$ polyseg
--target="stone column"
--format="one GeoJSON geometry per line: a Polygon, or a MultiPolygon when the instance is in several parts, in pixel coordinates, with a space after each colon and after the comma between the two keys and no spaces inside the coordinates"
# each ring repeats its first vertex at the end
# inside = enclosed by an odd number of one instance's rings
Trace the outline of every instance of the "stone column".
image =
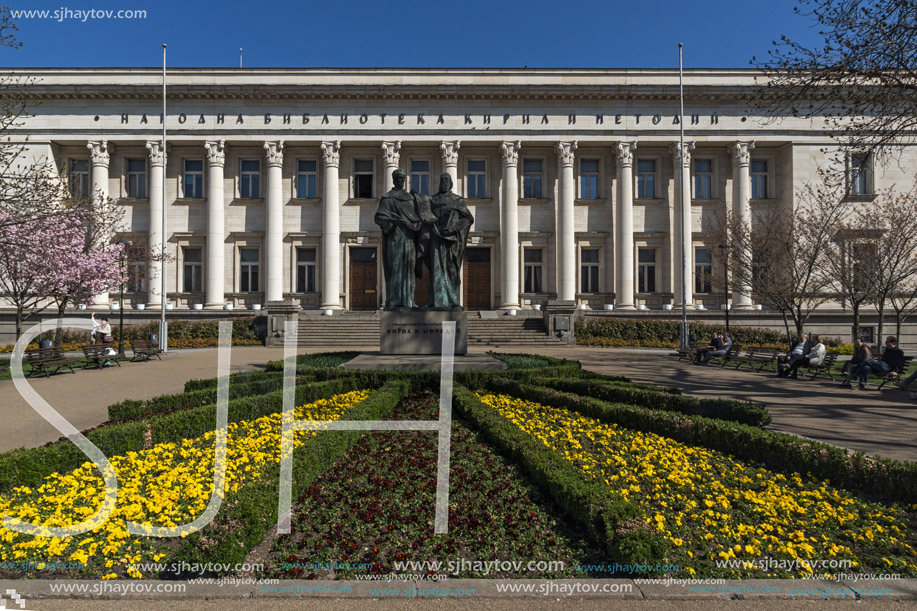
{"type": "Polygon", "coordinates": [[[322,288],[322,309],[342,309],[340,301],[340,278],[341,274],[340,251],[340,210],[339,185],[340,141],[326,141],[321,143],[324,173],[323,182],[322,288]]]}
{"type": "MultiPolygon", "coordinates": [[[[86,145],[90,150],[92,199],[97,202],[103,201],[109,197],[109,176],[110,154],[113,149],[112,145],[104,141],[91,141],[86,145]]],[[[92,297],[93,305],[108,307],[109,303],[109,295],[107,291],[92,297]]]]}
{"type": "Polygon", "coordinates": [[[577,141],[570,142],[557,142],[556,147],[560,169],[560,210],[558,215],[557,242],[558,246],[559,274],[558,301],[575,301],[576,287],[576,255],[574,213],[576,189],[575,184],[574,165],[575,157],[574,152],[577,147],[577,141]]]}
{"type": "Polygon", "coordinates": [[[399,166],[400,157],[401,141],[396,141],[392,142],[382,142],[383,160],[384,188],[383,193],[386,193],[393,188],[393,181],[392,174],[399,166]]]}
{"type": "MultiPolygon", "coordinates": [[[[750,152],[755,146],[754,140],[749,142],[735,142],[731,147],[733,158],[733,204],[736,221],[744,227],[750,227],[751,221],[750,199],[751,195],[750,160],[750,152]]],[[[752,300],[750,287],[744,282],[732,282],[733,305],[737,309],[747,310],[752,309],[752,300]]],[[[728,256],[739,257],[733,260],[742,263],[750,261],[750,252],[739,252],[734,249],[739,245],[733,244],[728,256]]]]}
{"type": "Polygon", "coordinates": [[[206,285],[205,308],[221,309],[225,303],[225,276],[224,246],[225,235],[224,214],[225,204],[224,181],[225,145],[223,140],[205,142],[204,146],[207,152],[208,173],[207,178],[207,234],[206,285]]]}
{"type": "MultiPolygon", "coordinates": [[[[460,145],[459,139],[451,142],[442,141],[440,146],[442,153],[443,172],[448,173],[451,177],[455,192],[458,192],[458,175],[457,168],[460,145]]],[[[431,191],[437,192],[439,182],[438,177],[431,177],[431,191]]]]}
{"type": "Polygon", "coordinates": [[[633,172],[634,154],[637,144],[634,140],[617,143],[617,214],[615,226],[615,303],[616,309],[631,310],[635,309],[634,297],[635,291],[634,277],[635,273],[633,230],[634,231],[633,211],[634,199],[633,187],[634,183],[633,172]]]}
{"type": "Polygon", "coordinates": [[[266,222],[265,243],[267,271],[267,281],[265,289],[265,302],[272,302],[281,301],[283,297],[283,218],[282,185],[283,141],[264,142],[268,170],[267,175],[266,222]]]}
{"type": "Polygon", "coordinates": [[[501,309],[519,309],[519,251],[518,228],[518,153],[521,147],[521,141],[510,142],[504,141],[500,146],[503,162],[503,202],[501,222],[502,280],[501,309]]]}
{"type": "Polygon", "coordinates": [[[676,208],[676,227],[672,237],[674,243],[676,256],[676,268],[674,293],[676,305],[679,307],[684,303],[688,309],[693,308],[693,269],[691,205],[690,172],[691,152],[694,148],[694,142],[686,142],[683,151],[680,144],[676,143],[671,146],[674,164],[676,208]],[[687,279],[684,283],[684,294],[683,296],[682,279],[687,279]]]}
{"type": "Polygon", "coordinates": [[[149,225],[148,246],[150,255],[149,259],[148,280],[148,306],[160,306],[162,302],[161,287],[163,268],[162,240],[165,229],[162,222],[162,217],[164,204],[163,177],[165,156],[161,140],[147,141],[146,146],[149,152],[150,163],[149,184],[149,210],[150,220],[149,225]]]}

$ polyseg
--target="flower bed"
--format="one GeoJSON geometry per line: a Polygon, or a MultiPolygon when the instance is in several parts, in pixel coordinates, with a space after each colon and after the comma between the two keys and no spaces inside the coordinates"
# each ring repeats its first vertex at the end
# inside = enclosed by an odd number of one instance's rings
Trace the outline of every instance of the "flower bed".
{"type": "MultiPolygon", "coordinates": [[[[572,566],[586,558],[586,550],[576,535],[555,522],[516,468],[507,464],[459,421],[452,421],[449,534],[434,536],[433,527],[436,482],[437,441],[434,432],[376,432],[366,436],[314,481],[294,505],[292,533],[278,538],[272,551],[268,576],[306,578],[348,578],[358,574],[419,573],[447,573],[452,577],[556,577],[574,574],[572,566]],[[483,567],[448,566],[448,561],[519,561],[524,566],[531,560],[560,560],[565,562],[565,570],[503,571],[485,573],[483,567]],[[440,570],[397,570],[394,562],[444,562],[440,570]],[[310,566],[303,563],[339,564],[337,570],[310,566]],[[368,565],[372,568],[339,568],[343,565],[368,565]]],[[[438,398],[428,394],[413,394],[398,407],[396,419],[428,420],[437,418],[438,398]]]]}
{"type": "MultiPolygon", "coordinates": [[[[215,431],[194,439],[187,439],[179,443],[162,443],[142,452],[130,452],[110,459],[119,479],[118,502],[108,521],[91,532],[65,539],[25,535],[0,527],[0,560],[20,562],[81,562],[87,564],[82,575],[104,574],[105,579],[128,575],[137,578],[144,576],[131,564],[162,560],[169,540],[130,536],[126,531],[126,520],[156,526],[172,526],[190,522],[207,506],[212,490],[215,431]]],[[[0,498],[0,513],[49,526],[73,525],[92,514],[104,499],[104,485],[92,462],[72,472],[52,474],[39,488],[18,487],[0,498]]],[[[257,479],[263,470],[279,462],[281,414],[272,414],[261,418],[228,425],[226,492],[233,493],[257,479]]],[[[357,391],[298,407],[296,413],[298,419],[337,419],[369,395],[369,391],[357,391]]],[[[300,447],[314,432],[300,432],[295,444],[300,447]]]]}
{"type": "Polygon", "coordinates": [[[640,508],[639,519],[668,545],[659,556],[645,561],[680,565],[684,575],[739,577],[803,576],[813,571],[805,564],[794,570],[760,568],[762,559],[797,560],[833,559],[854,561],[852,572],[888,572],[917,577],[917,552],[912,546],[915,540],[909,526],[917,516],[900,507],[868,502],[817,479],[796,474],[789,477],[743,463],[714,451],[687,445],[649,433],[636,432],[570,412],[507,396],[478,393],[479,399],[591,477],[607,485],[609,494],[640,508]],[[745,567],[718,566],[717,561],[746,560],[745,567]]]}

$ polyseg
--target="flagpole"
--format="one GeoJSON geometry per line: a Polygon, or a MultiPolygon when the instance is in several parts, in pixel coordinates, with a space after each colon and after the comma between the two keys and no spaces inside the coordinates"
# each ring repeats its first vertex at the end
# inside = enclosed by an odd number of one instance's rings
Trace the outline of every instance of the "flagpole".
{"type": "Polygon", "coordinates": [[[162,217],[161,250],[162,263],[160,267],[161,282],[161,316],[159,334],[160,349],[164,352],[168,351],[166,312],[166,303],[167,299],[166,284],[167,220],[167,184],[166,177],[167,161],[166,152],[167,148],[166,143],[167,134],[166,125],[166,49],[167,45],[162,43],[163,61],[162,102],[163,109],[162,138],[163,169],[162,174],[162,217]]]}
{"type": "MultiPolygon", "coordinates": [[[[680,112],[679,122],[680,134],[680,143],[678,171],[682,174],[680,182],[682,191],[679,195],[681,208],[685,207],[685,199],[684,191],[689,187],[685,184],[683,163],[685,152],[684,127],[685,122],[683,82],[683,43],[678,43],[679,55],[679,90],[680,112]]],[[[686,270],[688,269],[687,260],[689,245],[683,243],[681,250],[682,285],[681,289],[682,315],[680,333],[680,348],[687,351],[689,330],[687,318],[687,305],[686,301],[688,281],[686,270]]],[[[684,243],[684,236],[686,232],[683,227],[680,238],[684,243]]],[[[686,216],[683,210],[680,211],[683,224],[686,216]]]]}

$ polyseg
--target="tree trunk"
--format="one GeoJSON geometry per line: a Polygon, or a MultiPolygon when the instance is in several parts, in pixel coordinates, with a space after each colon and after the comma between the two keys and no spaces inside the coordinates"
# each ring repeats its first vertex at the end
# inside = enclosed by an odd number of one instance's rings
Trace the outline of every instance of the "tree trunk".
{"type": "Polygon", "coordinates": [[[879,316],[877,330],[877,336],[876,340],[878,345],[884,345],[883,339],[884,327],[884,321],[885,301],[884,297],[877,300],[877,307],[879,316]]]}
{"type": "Polygon", "coordinates": [[[790,332],[789,322],[785,311],[783,311],[782,314],[783,319],[787,337],[787,340],[790,346],[790,351],[792,351],[793,345],[793,339],[790,332]]]}
{"type": "Polygon", "coordinates": [[[16,329],[15,333],[16,341],[18,341],[22,334],[23,310],[21,306],[17,306],[16,313],[16,329]]]}
{"type": "Polygon", "coordinates": [[[860,312],[860,301],[851,301],[852,312],[853,316],[853,341],[860,336],[859,332],[860,312]]]}
{"type": "Polygon", "coordinates": [[[60,302],[58,304],[58,319],[56,326],[54,340],[54,347],[61,347],[62,325],[62,321],[68,300],[66,297],[60,302]]]}

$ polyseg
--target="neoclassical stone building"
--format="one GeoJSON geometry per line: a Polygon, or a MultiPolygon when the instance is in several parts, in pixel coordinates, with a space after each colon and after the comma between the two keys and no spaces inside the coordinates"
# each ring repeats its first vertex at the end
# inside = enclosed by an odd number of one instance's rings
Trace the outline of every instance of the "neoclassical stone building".
{"type": "MultiPolygon", "coordinates": [[[[670,70],[411,69],[177,69],[169,72],[166,152],[161,143],[162,75],[158,69],[42,69],[26,71],[39,104],[13,137],[26,143],[32,156],[53,160],[75,192],[117,198],[126,209],[125,237],[158,245],[164,231],[171,257],[165,264],[134,260],[126,301],[158,306],[164,298],[178,310],[198,303],[207,308],[239,307],[288,300],[308,309],[374,310],[384,306],[378,229],[373,220],[378,198],[390,188],[392,170],[402,167],[413,190],[435,192],[439,174],[447,171],[475,217],[464,262],[463,302],[468,309],[524,308],[549,299],[574,300],[593,309],[657,309],[680,305],[682,278],[687,277],[688,306],[723,304],[723,286],[709,280],[717,244],[704,231],[718,210],[730,209],[750,219],[756,209],[794,206],[794,194],[829,159],[823,149],[833,144],[820,122],[797,119],[766,123],[742,101],[756,83],[751,70],[692,70],[685,73],[685,148],[679,147],[678,73],[670,70]],[[160,295],[159,274],[165,273],[168,294],[160,295]]],[[[907,148],[898,164],[874,168],[869,158],[852,158],[852,198],[870,198],[881,186],[913,184],[914,151],[907,148]]],[[[737,309],[754,307],[753,298],[740,288],[729,297],[737,309]]],[[[424,302],[424,279],[418,283],[418,302],[424,302]]]]}

